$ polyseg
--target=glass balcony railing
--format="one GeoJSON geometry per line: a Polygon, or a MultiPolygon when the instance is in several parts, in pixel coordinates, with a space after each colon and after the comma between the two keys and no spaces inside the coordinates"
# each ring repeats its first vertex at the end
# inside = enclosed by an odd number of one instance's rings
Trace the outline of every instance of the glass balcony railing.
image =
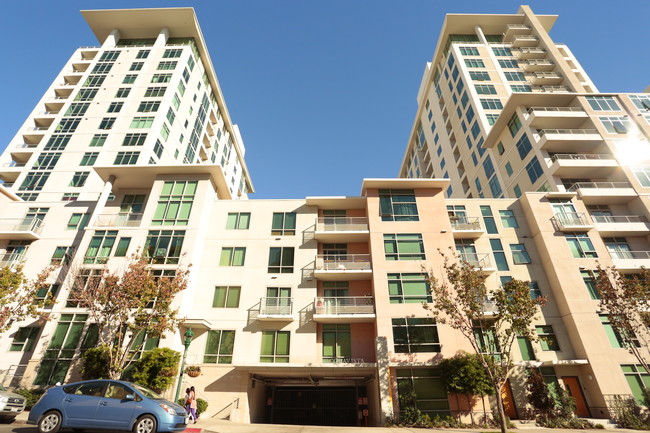
{"type": "Polygon", "coordinates": [[[561,227],[583,227],[590,226],[591,224],[585,214],[580,212],[566,212],[564,213],[557,213],[552,219],[561,227]]]}
{"type": "Polygon", "coordinates": [[[631,188],[631,184],[628,182],[579,182],[570,186],[567,190],[570,191],[575,191],[583,189],[612,189],[631,188]]]}
{"type": "Polygon", "coordinates": [[[592,215],[591,217],[595,223],[601,223],[605,224],[620,223],[624,223],[622,224],[631,223],[643,223],[648,222],[646,218],[642,216],[632,215],[627,216],[627,215],[614,216],[610,215],[592,215]]]}
{"type": "Polygon", "coordinates": [[[326,271],[360,271],[371,270],[370,254],[329,254],[327,255],[317,255],[315,261],[316,269],[326,271]]]}
{"type": "Polygon", "coordinates": [[[139,227],[141,223],[143,214],[141,213],[121,213],[117,214],[99,214],[94,225],[98,227],[139,227]]]}
{"type": "Polygon", "coordinates": [[[613,155],[609,154],[555,154],[550,158],[554,162],[560,160],[612,160],[614,159],[613,155]]]}
{"type": "Polygon", "coordinates": [[[482,230],[479,218],[478,217],[456,216],[449,216],[453,230],[460,230],[464,231],[473,230],[482,230]]]}
{"type": "Polygon", "coordinates": [[[459,252],[459,257],[462,261],[466,262],[471,266],[475,268],[489,269],[493,267],[491,263],[490,257],[488,253],[479,253],[459,252]]]}
{"type": "Polygon", "coordinates": [[[365,217],[322,217],[317,219],[316,227],[316,231],[331,232],[360,231],[368,231],[368,219],[365,217]]]}
{"type": "Polygon", "coordinates": [[[292,314],[293,299],[286,297],[265,297],[260,299],[260,308],[259,313],[260,315],[289,316],[292,314]]]}
{"type": "Polygon", "coordinates": [[[32,217],[27,218],[7,219],[0,219],[0,232],[21,232],[30,231],[37,234],[40,234],[42,230],[44,225],[42,221],[38,218],[32,217]]]}
{"type": "Polygon", "coordinates": [[[650,251],[630,251],[621,250],[617,251],[608,251],[612,259],[620,259],[624,260],[631,259],[650,259],[650,251]]]}
{"type": "Polygon", "coordinates": [[[315,308],[315,314],[320,315],[344,315],[367,314],[374,314],[375,310],[373,297],[369,296],[364,296],[360,297],[317,297],[314,302],[315,308]]]}

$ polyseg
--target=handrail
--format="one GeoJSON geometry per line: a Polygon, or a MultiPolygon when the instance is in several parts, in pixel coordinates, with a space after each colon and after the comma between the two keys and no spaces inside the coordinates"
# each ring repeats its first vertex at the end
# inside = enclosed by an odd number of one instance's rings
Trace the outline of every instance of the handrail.
{"type": "Polygon", "coordinates": [[[591,215],[591,217],[595,222],[600,223],[633,223],[637,222],[644,223],[648,221],[645,217],[637,215],[619,215],[615,216],[607,215],[591,215]]]}
{"type": "Polygon", "coordinates": [[[356,270],[371,270],[370,258],[370,254],[328,254],[322,255],[316,255],[316,269],[321,270],[337,271],[356,270]]]}
{"type": "MultiPolygon", "coordinates": [[[[217,417],[218,415],[230,407],[234,405],[234,407],[230,409],[232,410],[233,409],[237,409],[239,405],[239,398],[236,398],[236,399],[214,414],[212,417],[213,418],[217,417]]],[[[229,418],[231,414],[229,412],[228,417],[229,418]]]]}
{"type": "Polygon", "coordinates": [[[316,231],[324,231],[328,232],[335,231],[368,231],[368,218],[364,217],[318,217],[316,225],[316,231]]]}
{"type": "Polygon", "coordinates": [[[541,137],[548,134],[569,134],[573,135],[584,134],[598,134],[599,136],[597,129],[538,129],[538,133],[541,137]]]}
{"type": "Polygon", "coordinates": [[[585,213],[581,212],[563,212],[559,213],[556,213],[552,219],[557,222],[561,225],[566,227],[569,226],[587,226],[591,225],[586,217],[585,213]]]}
{"type": "Polygon", "coordinates": [[[476,253],[462,252],[458,252],[459,257],[462,261],[466,262],[471,266],[477,268],[490,268],[492,267],[490,258],[488,253],[476,253]]]}
{"type": "Polygon", "coordinates": [[[23,218],[5,218],[0,219],[0,231],[30,231],[38,234],[41,232],[44,225],[41,219],[34,217],[27,217],[23,218]]]}
{"type": "Polygon", "coordinates": [[[293,299],[286,297],[261,297],[260,300],[260,304],[259,315],[291,315],[292,313],[293,299]]]}
{"type": "Polygon", "coordinates": [[[96,227],[139,227],[143,217],[143,213],[119,213],[117,214],[99,214],[94,225],[96,227]]]}
{"type": "Polygon", "coordinates": [[[590,189],[601,188],[605,189],[624,188],[631,188],[631,184],[628,182],[578,182],[569,187],[567,191],[575,191],[579,189],[590,189]]]}
{"type": "Polygon", "coordinates": [[[528,107],[527,112],[533,114],[531,113],[535,111],[550,112],[564,112],[568,111],[573,112],[578,112],[587,113],[580,107],[528,107]]]}
{"type": "Polygon", "coordinates": [[[650,259],[650,251],[608,251],[610,255],[613,259],[650,259]]]}
{"type": "Polygon", "coordinates": [[[471,217],[459,215],[453,215],[449,217],[453,230],[481,230],[480,218],[476,217],[471,217]]]}
{"type": "Polygon", "coordinates": [[[560,160],[613,160],[614,156],[610,154],[555,154],[551,156],[551,160],[555,162],[555,161],[560,160]]]}
{"type": "Polygon", "coordinates": [[[316,297],[314,301],[315,310],[315,314],[337,315],[346,314],[375,314],[374,301],[372,296],[351,297],[316,297]]]}
{"type": "Polygon", "coordinates": [[[3,163],[2,166],[8,168],[20,168],[25,167],[26,163],[18,163],[14,161],[10,162],[12,163],[3,163]]]}

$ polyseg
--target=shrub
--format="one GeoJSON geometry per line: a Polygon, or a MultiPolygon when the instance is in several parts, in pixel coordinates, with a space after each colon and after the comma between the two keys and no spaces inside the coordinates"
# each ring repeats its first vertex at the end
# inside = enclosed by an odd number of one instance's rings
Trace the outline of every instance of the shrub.
{"type": "Polygon", "coordinates": [[[643,430],[647,430],[650,429],[650,421],[649,417],[637,403],[633,397],[615,396],[612,402],[611,407],[612,419],[619,427],[624,428],[643,430]]]}
{"type": "Polygon", "coordinates": [[[26,398],[26,406],[25,410],[30,410],[37,403],[40,398],[44,393],[44,390],[34,389],[19,389],[14,392],[26,398]]]}
{"type": "Polygon", "coordinates": [[[109,378],[109,355],[108,353],[109,349],[103,345],[98,347],[86,349],[81,356],[81,364],[80,373],[83,380],[101,379],[105,379],[109,378]]]}
{"type": "MultiPolygon", "coordinates": [[[[203,413],[207,410],[208,406],[208,402],[206,400],[199,398],[197,398],[197,406],[196,410],[197,418],[199,417],[201,413],[203,413]]],[[[179,398],[177,402],[180,406],[185,407],[185,399],[183,398],[179,398]]]]}
{"type": "Polygon", "coordinates": [[[141,358],[133,363],[131,369],[129,370],[127,379],[151,389],[159,393],[165,391],[173,385],[175,378],[173,372],[177,371],[181,356],[179,352],[166,348],[155,348],[142,354],[141,358]]]}

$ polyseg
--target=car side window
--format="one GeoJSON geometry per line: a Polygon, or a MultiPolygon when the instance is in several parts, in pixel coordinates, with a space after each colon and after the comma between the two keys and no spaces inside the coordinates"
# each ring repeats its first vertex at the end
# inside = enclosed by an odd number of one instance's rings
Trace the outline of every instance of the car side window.
{"type": "Polygon", "coordinates": [[[105,382],[91,382],[80,385],[75,392],[76,395],[94,396],[98,397],[102,397],[104,394],[105,382]]]}
{"type": "Polygon", "coordinates": [[[65,393],[68,394],[75,394],[76,389],[80,386],[78,385],[70,385],[62,388],[65,393]]]}
{"type": "Polygon", "coordinates": [[[108,398],[117,399],[121,400],[125,399],[127,395],[132,394],[130,395],[135,395],[135,392],[127,387],[119,383],[112,382],[108,385],[105,397],[108,398]]]}

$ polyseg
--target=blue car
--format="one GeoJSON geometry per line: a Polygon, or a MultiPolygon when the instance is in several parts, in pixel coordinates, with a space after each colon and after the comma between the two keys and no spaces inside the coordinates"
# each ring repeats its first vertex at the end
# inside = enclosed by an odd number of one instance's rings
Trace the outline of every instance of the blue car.
{"type": "Polygon", "coordinates": [[[187,415],[184,408],[163,398],[153,391],[133,383],[111,380],[94,380],[74,383],[49,389],[31,410],[28,419],[28,424],[36,424],[40,433],[57,433],[61,428],[90,429],[131,430],[136,433],[174,432],[185,430],[187,423],[187,415]]]}

